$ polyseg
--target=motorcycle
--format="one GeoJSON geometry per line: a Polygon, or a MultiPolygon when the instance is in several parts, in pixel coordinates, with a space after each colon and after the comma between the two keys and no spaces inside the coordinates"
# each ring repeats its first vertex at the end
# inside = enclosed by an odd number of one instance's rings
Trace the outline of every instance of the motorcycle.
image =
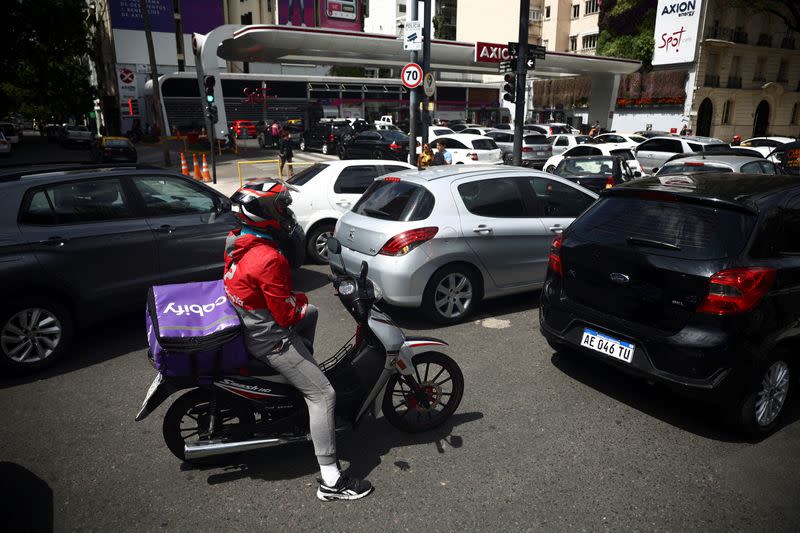
{"type": "MultiPolygon", "coordinates": [[[[461,401],[464,388],[463,375],[457,363],[446,355],[430,348],[448,346],[445,341],[433,338],[408,336],[376,305],[381,299],[380,289],[368,277],[368,265],[363,261],[359,275],[353,275],[332,263],[332,282],[339,299],[356,322],[356,333],[332,356],[319,365],[336,391],[336,408],[337,432],[349,426],[355,428],[368,412],[376,417],[382,412],[389,423],[405,432],[421,432],[440,426],[452,416],[461,401]]],[[[165,444],[178,459],[190,462],[214,456],[266,448],[293,442],[310,440],[307,407],[302,395],[278,373],[266,364],[251,358],[247,367],[241,368],[238,374],[220,374],[199,385],[196,379],[168,377],[161,373],[155,377],[135,421],[144,419],[173,393],[183,389],[191,389],[178,398],[167,410],[162,427],[165,444]]],[[[338,255],[342,246],[334,237],[328,240],[328,251],[338,255]]]]}

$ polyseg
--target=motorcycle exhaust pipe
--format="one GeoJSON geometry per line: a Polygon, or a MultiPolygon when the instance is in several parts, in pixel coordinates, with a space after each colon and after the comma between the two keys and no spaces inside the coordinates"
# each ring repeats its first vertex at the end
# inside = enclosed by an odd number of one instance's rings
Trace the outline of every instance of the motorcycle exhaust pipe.
{"type": "Polygon", "coordinates": [[[308,436],[297,436],[299,437],[268,438],[226,442],[220,441],[202,441],[189,443],[185,444],[184,449],[185,460],[189,461],[209,457],[242,452],[266,448],[294,442],[308,441],[308,436]]]}

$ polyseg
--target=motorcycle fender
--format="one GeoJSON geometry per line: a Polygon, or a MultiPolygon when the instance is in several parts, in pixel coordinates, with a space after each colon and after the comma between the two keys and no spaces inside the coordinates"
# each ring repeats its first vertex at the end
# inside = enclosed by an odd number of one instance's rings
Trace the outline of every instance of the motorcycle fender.
{"type": "Polygon", "coordinates": [[[428,350],[431,347],[445,347],[450,346],[445,341],[431,337],[406,337],[404,345],[412,349],[414,354],[421,353],[428,350]]]}
{"type": "Polygon", "coordinates": [[[181,388],[167,380],[163,374],[159,373],[149,388],[144,401],[138,413],[135,418],[137,422],[143,420],[172,394],[181,388]]]}
{"type": "Polygon", "coordinates": [[[413,349],[404,343],[398,352],[396,357],[388,359],[387,362],[390,366],[395,368],[401,375],[410,375],[414,373],[413,359],[414,353],[413,349]]]}

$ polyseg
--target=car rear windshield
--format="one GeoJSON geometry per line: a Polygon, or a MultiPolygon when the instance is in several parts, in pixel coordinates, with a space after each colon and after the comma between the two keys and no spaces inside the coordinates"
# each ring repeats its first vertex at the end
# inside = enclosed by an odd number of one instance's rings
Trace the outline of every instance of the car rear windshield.
{"type": "Polygon", "coordinates": [[[620,248],[636,247],[647,254],[698,260],[720,259],[735,256],[743,249],[755,225],[755,217],[743,212],[681,202],[653,200],[640,197],[612,197],[602,199],[570,226],[568,236],[584,241],[620,248]]]}
{"type": "Polygon", "coordinates": [[[123,139],[109,139],[104,142],[107,147],[120,148],[126,148],[130,145],[130,141],[123,139]]]}
{"type": "Polygon", "coordinates": [[[706,145],[703,145],[703,151],[713,152],[714,151],[730,151],[731,147],[727,144],[710,144],[706,145]]]}
{"type": "Polygon", "coordinates": [[[402,143],[408,143],[409,139],[407,135],[400,131],[386,130],[381,132],[383,138],[387,140],[402,143]]]}
{"type": "Polygon", "coordinates": [[[733,170],[729,167],[721,165],[711,165],[707,164],[693,165],[689,163],[680,163],[682,164],[666,165],[656,175],[687,173],[710,172],[732,172],[733,170]]]}
{"type": "Polygon", "coordinates": [[[452,134],[454,130],[447,128],[445,129],[434,129],[433,131],[434,135],[438,136],[452,134]]]}
{"type": "Polygon", "coordinates": [[[523,137],[523,143],[526,144],[542,145],[546,145],[551,143],[550,139],[543,135],[528,135],[523,137]]]}
{"type": "Polygon", "coordinates": [[[550,126],[551,134],[566,134],[570,133],[570,131],[566,126],[562,126],[552,125],[550,126]]]}
{"type": "Polygon", "coordinates": [[[296,186],[302,186],[309,182],[314,177],[325,169],[329,165],[326,163],[317,163],[305,169],[291,177],[286,181],[289,183],[296,186]]]}
{"type": "Polygon", "coordinates": [[[377,180],[370,186],[353,208],[354,212],[364,216],[394,221],[413,221],[424,220],[431,214],[435,201],[433,195],[425,188],[417,184],[405,181],[387,180],[377,180]]]}
{"type": "Polygon", "coordinates": [[[479,150],[494,150],[498,148],[494,140],[488,139],[477,139],[472,141],[472,145],[474,149],[479,150]]]}
{"type": "Polygon", "coordinates": [[[626,149],[617,149],[609,151],[613,155],[621,157],[627,161],[631,160],[635,160],[635,156],[630,150],[626,149]]]}

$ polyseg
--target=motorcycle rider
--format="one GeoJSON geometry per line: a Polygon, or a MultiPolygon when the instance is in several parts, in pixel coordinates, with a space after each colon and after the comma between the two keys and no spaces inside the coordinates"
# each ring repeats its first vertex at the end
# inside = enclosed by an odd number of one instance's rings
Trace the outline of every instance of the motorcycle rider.
{"type": "Polygon", "coordinates": [[[309,303],[305,294],[292,291],[292,279],[290,263],[292,241],[290,237],[296,222],[290,209],[291,197],[286,187],[279,183],[266,192],[253,189],[241,189],[237,197],[243,229],[231,231],[226,241],[224,282],[227,295],[242,320],[246,345],[250,356],[269,364],[304,395],[309,411],[310,432],[322,479],[316,495],[321,501],[359,499],[371,493],[373,488],[369,481],[345,476],[340,472],[336,455],[336,440],[334,415],[335,391],[315,361],[311,352],[317,320],[317,309],[309,303]]]}

